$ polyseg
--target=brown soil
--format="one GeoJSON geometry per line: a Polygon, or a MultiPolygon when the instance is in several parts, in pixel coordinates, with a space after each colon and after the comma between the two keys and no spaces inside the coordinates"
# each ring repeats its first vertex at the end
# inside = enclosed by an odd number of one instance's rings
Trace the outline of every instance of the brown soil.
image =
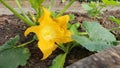
{"type": "MultiPolygon", "coordinates": [[[[25,38],[23,34],[24,34],[24,32],[27,27],[22,21],[15,16],[13,15],[3,15],[1,16],[0,17],[0,32],[1,30],[0,34],[1,38],[0,36],[0,45],[1,45],[11,38],[14,37],[14,36],[19,34],[21,37],[19,44],[22,43],[23,43],[31,39],[33,37],[29,36],[28,38],[25,38]]],[[[48,68],[48,66],[50,66],[52,61],[58,54],[63,53],[60,49],[58,49],[55,51],[53,53],[50,57],[43,61],[40,60],[40,59],[42,56],[42,54],[38,48],[36,47],[35,46],[37,42],[31,44],[27,47],[30,49],[31,55],[30,59],[28,61],[26,66],[21,66],[18,68],[48,68]]],[[[73,22],[77,22],[78,20],[81,24],[84,21],[98,21],[105,27],[109,29],[113,27],[116,27],[117,25],[108,19],[109,15],[112,15],[120,19],[120,12],[119,10],[117,11],[105,11],[105,14],[101,15],[102,16],[101,19],[97,19],[91,18],[86,14],[74,13],[76,17],[74,21],[70,22],[72,23],[73,22]]],[[[92,54],[92,53],[85,49],[81,47],[79,47],[72,49],[72,51],[68,55],[65,65],[66,66],[71,64],[78,60],[83,58],[92,54]]],[[[116,36],[117,39],[120,39],[120,31],[118,30],[114,32],[113,32],[116,36]]]]}

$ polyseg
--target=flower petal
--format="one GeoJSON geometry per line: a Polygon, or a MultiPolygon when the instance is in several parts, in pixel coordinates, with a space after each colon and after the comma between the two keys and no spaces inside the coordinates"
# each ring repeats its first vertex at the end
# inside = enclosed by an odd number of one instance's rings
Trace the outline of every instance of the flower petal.
{"type": "Polygon", "coordinates": [[[65,43],[73,41],[71,37],[72,33],[68,30],[66,30],[63,38],[64,39],[63,43],[65,43]]]}
{"type": "Polygon", "coordinates": [[[43,57],[42,60],[46,59],[49,55],[51,55],[53,51],[57,48],[57,47],[56,43],[55,45],[53,41],[47,41],[43,39],[40,39],[39,43],[38,41],[38,46],[42,52],[43,53],[43,57]]]}
{"type": "Polygon", "coordinates": [[[43,12],[43,13],[41,17],[40,17],[38,21],[40,24],[45,23],[51,22],[52,20],[51,16],[51,12],[45,8],[43,7],[42,6],[43,12]]]}
{"type": "Polygon", "coordinates": [[[57,24],[58,22],[59,26],[65,29],[67,28],[67,24],[69,20],[69,16],[67,15],[63,15],[65,16],[61,16],[59,17],[54,19],[56,22],[57,24]]]}
{"type": "Polygon", "coordinates": [[[33,32],[37,34],[38,36],[39,34],[40,26],[32,26],[28,28],[27,29],[24,33],[25,37],[26,36],[31,32],[33,32]]]}
{"type": "Polygon", "coordinates": [[[60,44],[58,43],[65,43],[73,41],[71,37],[72,34],[71,33],[69,30],[66,30],[63,36],[57,39],[56,42],[56,43],[60,44]]]}

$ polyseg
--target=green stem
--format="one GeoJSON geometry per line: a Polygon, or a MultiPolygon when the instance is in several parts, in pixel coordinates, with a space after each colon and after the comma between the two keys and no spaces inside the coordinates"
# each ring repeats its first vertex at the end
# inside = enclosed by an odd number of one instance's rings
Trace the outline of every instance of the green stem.
{"type": "Polygon", "coordinates": [[[75,47],[80,45],[78,43],[74,41],[74,43],[73,41],[69,50],[69,52],[75,47]]]}
{"type": "Polygon", "coordinates": [[[113,28],[108,31],[112,31],[119,30],[120,28],[120,27],[115,27],[117,28],[113,28]]]}
{"type": "Polygon", "coordinates": [[[34,26],[36,24],[28,20],[24,17],[21,15],[16,11],[9,5],[3,0],[0,0],[1,3],[11,11],[19,18],[25,22],[28,26],[34,26]]]}
{"type": "Polygon", "coordinates": [[[29,14],[31,19],[32,19],[33,22],[37,24],[36,21],[35,15],[30,12],[27,13],[29,14]]]}
{"type": "Polygon", "coordinates": [[[16,3],[19,9],[26,19],[32,22],[26,14],[22,8],[18,0],[15,0],[16,3]]]}
{"type": "Polygon", "coordinates": [[[78,34],[83,36],[84,35],[88,35],[88,33],[86,32],[78,32],[80,33],[78,34]]]}
{"type": "Polygon", "coordinates": [[[58,17],[62,15],[71,5],[76,1],[74,0],[72,0],[69,4],[65,6],[63,10],[61,11],[60,12],[57,16],[58,17]]]}
{"type": "Polygon", "coordinates": [[[66,53],[68,53],[70,48],[71,47],[69,43],[65,46],[64,44],[57,44],[61,50],[62,50],[66,53]]]}
{"type": "Polygon", "coordinates": [[[62,44],[57,44],[59,48],[65,52],[66,52],[66,49],[64,45],[62,44]]]}
{"type": "Polygon", "coordinates": [[[37,14],[36,17],[36,21],[38,21],[42,13],[40,8],[41,7],[37,8],[36,13],[37,14]]]}
{"type": "Polygon", "coordinates": [[[49,10],[51,10],[51,8],[52,8],[54,4],[54,0],[51,0],[50,3],[49,10]]]}
{"type": "Polygon", "coordinates": [[[71,46],[69,45],[67,45],[66,49],[66,53],[65,51],[66,55],[69,53],[70,49],[71,46]]]}
{"type": "Polygon", "coordinates": [[[120,44],[120,40],[116,41],[115,42],[115,43],[120,44]]]}
{"type": "Polygon", "coordinates": [[[23,47],[33,42],[34,40],[34,39],[30,41],[19,45],[16,47],[23,47]]]}

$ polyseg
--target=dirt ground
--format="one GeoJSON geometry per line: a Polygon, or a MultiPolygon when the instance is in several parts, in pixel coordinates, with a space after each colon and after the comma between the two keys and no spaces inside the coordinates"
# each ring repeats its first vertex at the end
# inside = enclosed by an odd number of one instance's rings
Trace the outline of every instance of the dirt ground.
{"type": "MultiPolygon", "coordinates": [[[[0,18],[0,37],[1,35],[0,40],[0,45],[4,44],[3,43],[16,35],[20,35],[21,39],[20,38],[19,44],[22,43],[23,43],[31,39],[32,37],[32,35],[26,38],[25,38],[23,34],[25,30],[27,27],[22,21],[15,16],[13,15],[1,15],[0,18]]],[[[37,42],[37,41],[33,43],[28,46],[29,50],[30,48],[31,55],[30,59],[28,61],[26,66],[21,66],[18,68],[48,68],[48,66],[50,66],[52,61],[55,57],[56,56],[61,53],[64,53],[59,49],[58,49],[55,51],[53,53],[50,57],[43,61],[40,60],[40,59],[42,56],[42,54],[38,48],[36,47],[35,46],[37,42]]],[[[97,19],[91,18],[86,14],[76,13],[72,13],[76,16],[74,21],[73,21],[70,23],[78,21],[81,23],[84,21],[97,21],[102,24],[102,25],[108,29],[113,28],[111,27],[116,27],[117,25],[108,19],[109,15],[112,15],[120,19],[120,13],[119,9],[118,11],[109,11],[107,9],[103,15],[101,15],[101,19],[97,19]]],[[[67,66],[73,63],[78,60],[88,56],[94,53],[90,52],[87,50],[81,47],[77,48],[79,47],[75,48],[71,51],[66,60],[65,65],[66,66],[67,66]]],[[[113,32],[116,36],[117,39],[120,39],[120,30],[116,30],[118,31],[113,32]]],[[[73,12],[69,12],[68,14],[69,14],[73,12]]]]}

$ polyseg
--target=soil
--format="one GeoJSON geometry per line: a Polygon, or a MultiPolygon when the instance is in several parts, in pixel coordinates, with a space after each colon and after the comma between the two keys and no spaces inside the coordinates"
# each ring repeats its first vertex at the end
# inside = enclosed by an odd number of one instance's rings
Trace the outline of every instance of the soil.
{"type": "MultiPolygon", "coordinates": [[[[0,34],[1,38],[0,36],[0,45],[1,45],[11,38],[15,36],[16,35],[20,35],[20,39],[19,44],[22,43],[23,43],[31,39],[33,35],[34,34],[32,34],[26,38],[27,37],[23,37],[25,36],[23,35],[25,30],[27,27],[22,21],[15,16],[13,15],[1,15],[0,18],[0,32],[1,30],[0,34]]],[[[40,58],[41,60],[42,55],[41,51],[36,47],[35,46],[37,42],[37,41],[33,43],[28,46],[28,47],[30,50],[31,54],[30,58],[27,63],[26,66],[19,66],[19,68],[48,68],[51,64],[52,60],[59,54],[64,52],[62,51],[59,49],[58,49],[55,51],[53,53],[50,57],[45,60],[41,61],[40,58]]],[[[107,18],[111,15],[112,15],[120,19],[120,10],[114,11],[109,11],[107,10],[103,13],[105,14],[102,14],[100,19],[97,19],[89,17],[88,14],[74,13],[73,13],[75,16],[75,20],[73,21],[71,21],[71,23],[79,21],[81,24],[84,21],[97,21],[102,24],[105,28],[110,29],[113,27],[114,27],[118,26],[107,18]]],[[[67,66],[77,61],[78,60],[88,56],[94,53],[90,52],[84,48],[82,47],[78,47],[73,49],[72,50],[68,55],[65,63],[65,66],[67,66]]],[[[116,30],[118,31],[113,32],[116,36],[117,39],[120,39],[120,30],[116,30]]],[[[80,29],[82,27],[81,25],[80,29]]],[[[69,14],[71,13],[70,11],[69,14]]]]}

